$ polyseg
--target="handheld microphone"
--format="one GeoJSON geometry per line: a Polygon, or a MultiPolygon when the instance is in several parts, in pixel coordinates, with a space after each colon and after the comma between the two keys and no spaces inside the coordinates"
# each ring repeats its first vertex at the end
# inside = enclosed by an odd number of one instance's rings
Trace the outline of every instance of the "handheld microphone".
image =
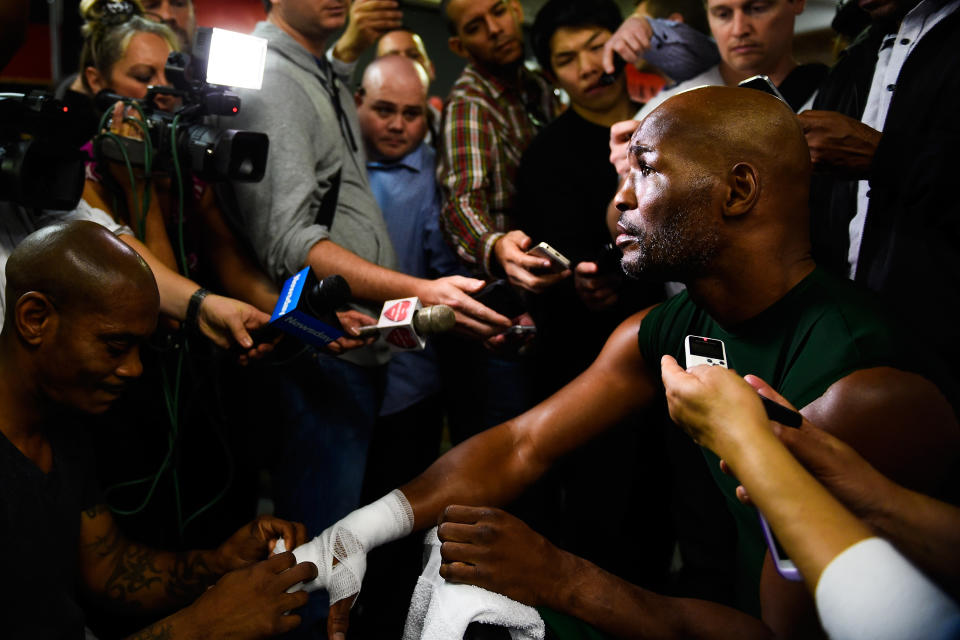
{"type": "Polygon", "coordinates": [[[341,275],[334,275],[318,280],[311,268],[307,267],[295,274],[285,282],[269,323],[251,332],[254,342],[262,342],[276,335],[277,330],[291,335],[312,346],[323,347],[346,334],[343,330],[335,314],[335,310],[347,303],[352,294],[349,285],[341,275]]]}
{"type": "Polygon", "coordinates": [[[360,337],[379,335],[394,351],[422,350],[426,344],[425,335],[451,330],[456,324],[454,310],[446,305],[422,307],[418,297],[386,301],[384,305],[377,325],[360,328],[360,337]]]}

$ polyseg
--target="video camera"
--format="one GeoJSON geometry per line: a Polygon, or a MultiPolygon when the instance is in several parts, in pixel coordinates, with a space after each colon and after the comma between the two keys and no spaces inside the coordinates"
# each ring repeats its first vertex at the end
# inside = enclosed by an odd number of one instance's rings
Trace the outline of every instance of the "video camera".
{"type": "Polygon", "coordinates": [[[134,166],[142,167],[149,164],[152,171],[173,172],[186,169],[202,180],[213,182],[229,180],[256,182],[262,179],[265,170],[269,141],[264,133],[211,127],[202,122],[206,116],[231,116],[239,113],[241,102],[239,97],[223,85],[260,89],[267,44],[263,39],[214,28],[198,28],[192,54],[170,52],[164,73],[173,86],[150,86],[144,99],[134,101],[103,90],[95,97],[98,107],[107,112],[116,101],[137,103],[144,116],[147,141],[115,136],[98,136],[94,154],[119,162],[129,161],[134,166]],[[157,94],[179,97],[183,103],[173,112],[162,111],[153,103],[157,94]]]}
{"type": "Polygon", "coordinates": [[[84,156],[78,149],[84,141],[76,139],[82,128],[76,123],[68,106],[46,93],[1,93],[0,98],[0,200],[43,209],[69,210],[76,207],[82,195],[84,184],[84,156]]]}

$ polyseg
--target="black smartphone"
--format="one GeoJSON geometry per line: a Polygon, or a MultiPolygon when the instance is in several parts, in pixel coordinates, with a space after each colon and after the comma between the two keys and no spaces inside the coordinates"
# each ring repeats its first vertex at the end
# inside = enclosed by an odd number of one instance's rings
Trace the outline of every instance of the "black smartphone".
{"type": "Polygon", "coordinates": [[[495,311],[509,318],[514,318],[526,312],[526,308],[523,300],[517,291],[504,279],[499,279],[490,282],[478,292],[471,295],[474,299],[495,311]]]}

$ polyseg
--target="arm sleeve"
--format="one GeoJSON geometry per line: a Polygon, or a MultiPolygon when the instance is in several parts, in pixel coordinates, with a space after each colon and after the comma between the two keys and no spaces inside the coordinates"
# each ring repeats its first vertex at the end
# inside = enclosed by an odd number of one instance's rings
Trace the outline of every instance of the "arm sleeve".
{"type": "Polygon", "coordinates": [[[648,18],[653,34],[650,48],[644,55],[644,60],[657,67],[677,83],[694,77],[720,62],[719,52],[713,39],[685,24],[658,18],[648,18]]]}
{"type": "Polygon", "coordinates": [[[329,237],[329,228],[316,223],[317,214],[335,173],[340,169],[345,152],[336,115],[322,87],[317,84],[312,95],[292,77],[275,68],[269,76],[265,74],[263,90],[244,92],[241,113],[228,127],[264,132],[269,138],[269,150],[264,178],[258,183],[233,182],[232,187],[233,198],[227,197],[228,209],[232,210],[265,271],[277,283],[304,267],[309,251],[316,243],[329,237]]]}
{"type": "Polygon", "coordinates": [[[956,627],[960,614],[957,605],[911,564],[885,540],[873,537],[856,543],[835,557],[821,574],[815,593],[817,609],[825,631],[833,640],[902,640],[943,637],[945,630],[956,627]]]}
{"type": "Polygon", "coordinates": [[[491,186],[489,154],[494,150],[492,125],[481,106],[470,100],[454,100],[448,104],[444,119],[443,158],[438,174],[438,179],[446,196],[441,215],[448,238],[461,259],[490,273],[490,255],[494,244],[503,234],[494,231],[487,193],[491,186]]]}

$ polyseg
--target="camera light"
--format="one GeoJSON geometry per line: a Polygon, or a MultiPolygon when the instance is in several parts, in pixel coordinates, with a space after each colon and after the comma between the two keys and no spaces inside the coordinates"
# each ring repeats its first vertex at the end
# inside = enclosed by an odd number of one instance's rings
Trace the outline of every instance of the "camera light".
{"type": "Polygon", "coordinates": [[[262,38],[217,28],[213,28],[212,32],[207,69],[206,82],[214,84],[259,90],[261,87],[268,41],[262,38]]]}

